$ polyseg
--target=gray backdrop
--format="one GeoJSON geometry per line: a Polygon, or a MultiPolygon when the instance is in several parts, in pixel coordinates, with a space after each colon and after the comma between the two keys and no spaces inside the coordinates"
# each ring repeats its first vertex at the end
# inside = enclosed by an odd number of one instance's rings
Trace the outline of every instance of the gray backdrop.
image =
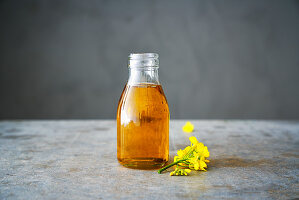
{"type": "Polygon", "coordinates": [[[160,54],[160,78],[169,102],[172,118],[199,118],[203,119],[234,118],[299,119],[299,1],[199,1],[195,0],[157,1],[137,1],[63,0],[39,0],[17,1],[0,1],[0,119],[37,118],[115,118],[118,100],[128,76],[127,57],[130,52],[155,52],[160,54]]]}

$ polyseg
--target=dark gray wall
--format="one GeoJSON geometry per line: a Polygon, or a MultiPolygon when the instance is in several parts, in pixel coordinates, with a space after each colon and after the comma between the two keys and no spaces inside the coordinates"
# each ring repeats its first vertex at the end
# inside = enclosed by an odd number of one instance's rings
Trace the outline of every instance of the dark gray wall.
{"type": "Polygon", "coordinates": [[[119,97],[127,78],[127,57],[130,52],[156,52],[160,54],[160,78],[169,102],[172,118],[243,118],[299,119],[299,1],[199,1],[195,0],[157,1],[110,1],[88,0],[81,1],[39,0],[17,1],[7,0],[0,2],[0,119],[19,118],[114,118],[119,97]]]}

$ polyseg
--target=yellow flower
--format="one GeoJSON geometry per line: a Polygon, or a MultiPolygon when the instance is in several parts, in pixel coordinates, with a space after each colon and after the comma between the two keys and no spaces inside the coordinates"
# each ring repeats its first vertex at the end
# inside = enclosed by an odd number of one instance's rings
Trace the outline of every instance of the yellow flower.
{"type": "Polygon", "coordinates": [[[209,152],[207,146],[205,146],[201,143],[198,143],[195,150],[194,154],[198,155],[198,157],[209,157],[209,152]]]}
{"type": "Polygon", "coordinates": [[[194,125],[189,121],[186,122],[186,123],[182,128],[183,131],[189,133],[193,132],[194,128],[194,125]]]}
{"type": "Polygon", "coordinates": [[[204,149],[202,155],[204,157],[209,157],[209,153],[208,148],[207,146],[204,146],[204,149]]]}
{"type": "Polygon", "coordinates": [[[194,164],[194,168],[195,170],[199,170],[200,168],[200,164],[197,160],[194,164]]]}
{"type": "Polygon", "coordinates": [[[196,137],[192,136],[193,137],[189,137],[189,139],[191,143],[192,147],[193,146],[198,144],[198,139],[197,141],[196,137]]]}
{"type": "Polygon", "coordinates": [[[198,170],[206,171],[207,165],[206,165],[204,157],[199,158],[201,159],[195,158],[191,160],[190,159],[190,163],[189,167],[191,168],[195,168],[193,169],[198,170]]]}
{"type": "Polygon", "coordinates": [[[209,155],[208,147],[203,145],[205,144],[198,142],[197,138],[193,136],[189,138],[189,139],[191,143],[189,147],[188,145],[184,150],[181,149],[177,151],[177,156],[174,157],[174,162],[158,170],[158,174],[172,166],[176,166],[176,170],[170,173],[171,176],[175,175],[179,176],[183,175],[187,175],[192,171],[189,169],[199,170],[206,171],[208,160],[205,159],[210,156],[209,155]]]}
{"type": "Polygon", "coordinates": [[[187,176],[190,172],[191,174],[191,170],[189,169],[181,169],[177,168],[169,174],[171,175],[169,176],[187,176]]]}
{"type": "Polygon", "coordinates": [[[191,147],[189,146],[188,146],[183,150],[181,150],[181,149],[177,151],[177,155],[179,156],[175,156],[174,159],[175,159],[174,162],[175,162],[180,159],[181,159],[190,151],[191,147]]]}
{"type": "Polygon", "coordinates": [[[199,169],[203,171],[207,171],[204,169],[208,167],[207,166],[205,162],[204,161],[204,157],[200,157],[202,158],[199,160],[199,169]]]}
{"type": "Polygon", "coordinates": [[[190,164],[189,163],[189,168],[194,168],[195,170],[199,170],[199,161],[197,156],[196,156],[192,158],[191,158],[188,160],[190,164]]]}
{"type": "Polygon", "coordinates": [[[177,154],[179,158],[183,157],[184,155],[184,151],[180,149],[180,150],[177,151],[177,154]]]}

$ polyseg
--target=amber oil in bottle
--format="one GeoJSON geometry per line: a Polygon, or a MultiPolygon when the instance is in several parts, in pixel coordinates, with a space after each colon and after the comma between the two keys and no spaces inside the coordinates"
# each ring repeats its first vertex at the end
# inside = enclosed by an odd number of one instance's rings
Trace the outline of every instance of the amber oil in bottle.
{"type": "Polygon", "coordinates": [[[166,98],[158,79],[158,54],[148,53],[146,54],[130,54],[129,67],[130,74],[129,79],[120,98],[117,113],[117,157],[119,162],[126,167],[144,169],[153,169],[161,167],[168,161],[169,155],[169,110],[166,98]]]}

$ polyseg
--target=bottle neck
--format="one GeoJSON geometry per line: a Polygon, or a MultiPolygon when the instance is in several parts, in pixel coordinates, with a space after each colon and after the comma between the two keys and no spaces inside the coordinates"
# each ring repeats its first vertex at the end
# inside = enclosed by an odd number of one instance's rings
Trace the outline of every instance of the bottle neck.
{"type": "Polygon", "coordinates": [[[129,74],[128,85],[132,85],[149,84],[160,85],[158,75],[158,67],[154,66],[155,67],[132,67],[134,68],[129,67],[129,74]]]}

